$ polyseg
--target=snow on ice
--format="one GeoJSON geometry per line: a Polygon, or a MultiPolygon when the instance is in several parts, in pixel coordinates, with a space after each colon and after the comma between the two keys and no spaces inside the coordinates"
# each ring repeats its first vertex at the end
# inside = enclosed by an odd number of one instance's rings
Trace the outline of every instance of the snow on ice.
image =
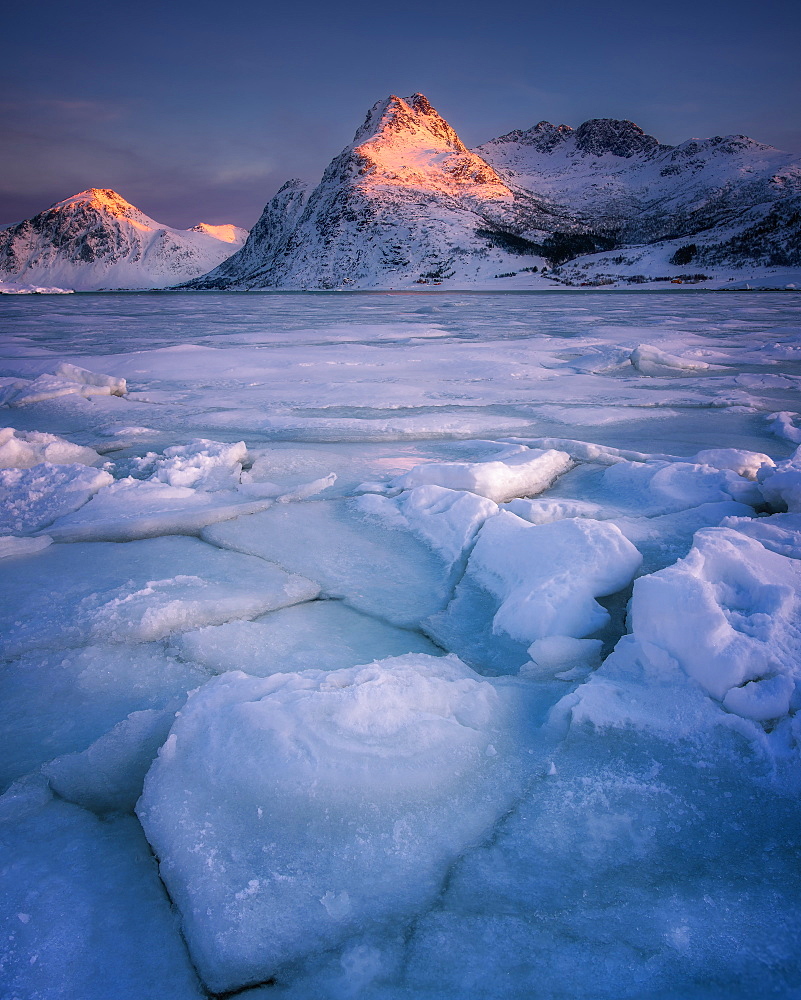
{"type": "Polygon", "coordinates": [[[0,993],[21,1000],[187,1000],[224,992],[260,1000],[515,1000],[535,996],[576,1000],[738,1000],[795,996],[800,985],[801,451],[798,439],[799,328],[793,296],[560,293],[529,295],[128,295],[60,298],[57,314],[41,295],[8,297],[0,382],[0,630],[2,915],[0,993]]]}

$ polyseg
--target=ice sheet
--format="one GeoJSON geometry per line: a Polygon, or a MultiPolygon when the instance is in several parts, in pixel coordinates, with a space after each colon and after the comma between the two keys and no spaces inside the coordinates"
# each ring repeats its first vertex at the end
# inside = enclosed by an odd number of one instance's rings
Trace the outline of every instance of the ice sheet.
{"type": "Polygon", "coordinates": [[[3,296],[0,461],[16,477],[19,520],[0,541],[0,620],[6,654],[0,670],[0,736],[8,781],[22,774],[33,811],[25,822],[0,799],[6,886],[3,995],[140,1000],[198,996],[173,919],[131,814],[150,763],[151,835],[209,990],[253,984],[252,1000],[506,1000],[536,996],[582,1000],[693,1000],[795,997],[800,979],[797,791],[801,789],[798,608],[800,331],[797,293],[592,291],[523,294],[3,296]],[[528,479],[527,462],[545,451],[570,456],[554,482],[528,479]],[[67,478],[103,475],[114,476],[67,515],[67,478]],[[457,668],[452,653],[493,679],[457,668]]]}

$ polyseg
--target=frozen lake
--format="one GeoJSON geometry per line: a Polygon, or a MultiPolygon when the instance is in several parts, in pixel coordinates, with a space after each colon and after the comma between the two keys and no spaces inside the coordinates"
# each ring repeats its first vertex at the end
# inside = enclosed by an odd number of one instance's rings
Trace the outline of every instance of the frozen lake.
{"type": "Polygon", "coordinates": [[[801,998],[798,788],[801,690],[801,322],[798,292],[560,292],[522,293],[96,294],[0,297],[0,577],[3,661],[0,683],[0,822],[5,888],[0,993],[15,998],[182,1000],[218,993],[267,998],[642,1000],[801,998]]]}

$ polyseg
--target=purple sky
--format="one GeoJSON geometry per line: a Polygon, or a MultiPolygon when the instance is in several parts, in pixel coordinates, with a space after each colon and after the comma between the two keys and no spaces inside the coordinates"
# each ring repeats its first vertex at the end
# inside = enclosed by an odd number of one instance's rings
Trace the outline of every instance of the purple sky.
{"type": "Polygon", "coordinates": [[[798,52],[801,6],[795,0],[731,1],[726,6],[701,0],[648,6],[640,0],[607,4],[510,0],[503,4],[452,2],[373,5],[351,1],[281,5],[247,1],[226,5],[202,0],[131,4],[45,0],[34,4],[17,4],[5,16],[0,85],[0,224],[15,223],[86,187],[111,187],[160,222],[186,228],[200,221],[251,226],[274,191],[291,175],[317,182],[327,162],[348,143],[370,104],[390,94],[424,93],[469,146],[543,119],[575,126],[593,117],[629,118],[664,142],[737,132],[801,154],[801,93],[798,52]]]}

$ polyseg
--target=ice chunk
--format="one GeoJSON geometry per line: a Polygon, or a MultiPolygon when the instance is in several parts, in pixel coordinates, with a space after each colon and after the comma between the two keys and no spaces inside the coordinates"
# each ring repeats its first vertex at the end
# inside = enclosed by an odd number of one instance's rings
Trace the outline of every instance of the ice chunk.
{"type": "Polygon", "coordinates": [[[691,547],[695,532],[705,527],[716,527],[733,517],[750,520],[753,510],[746,505],[732,501],[721,501],[702,504],[698,506],[652,517],[618,516],[611,519],[624,535],[636,546],[643,556],[642,573],[650,573],[669,565],[686,555],[691,547]]]}
{"type": "Polygon", "coordinates": [[[729,691],[752,681],[787,673],[801,678],[801,629],[799,625],[801,567],[796,561],[765,549],[757,540],[725,527],[699,530],[689,555],[675,565],[636,581],[631,609],[632,632],[638,641],[661,648],[714,698],[723,700],[729,691]]]}
{"type": "Polygon", "coordinates": [[[217,993],[269,978],[280,965],[322,951],[390,920],[404,920],[435,899],[448,866],[465,847],[487,833],[519,787],[515,764],[522,732],[516,706],[521,698],[478,677],[453,656],[436,658],[416,654],[329,673],[314,671],[258,679],[234,672],[212,680],[189,700],[148,775],[138,812],[148,837],[162,861],[162,875],[178,905],[192,956],[206,984],[217,993]]]}
{"type": "Polygon", "coordinates": [[[55,435],[39,432],[16,431],[12,428],[1,428],[0,433],[0,468],[29,468],[43,462],[58,465],[80,464],[90,466],[99,466],[103,460],[97,452],[90,448],[77,445],[55,435]]]}
{"type": "Polygon", "coordinates": [[[39,535],[35,537],[0,536],[0,559],[30,555],[40,551],[52,543],[52,538],[46,535],[39,535]]]}
{"type": "Polygon", "coordinates": [[[549,523],[566,518],[581,517],[601,520],[610,515],[608,509],[597,503],[585,500],[578,500],[557,498],[549,499],[515,499],[504,505],[505,509],[527,521],[536,525],[549,523]]]}
{"type": "Polygon", "coordinates": [[[166,740],[175,718],[175,711],[147,709],[133,712],[84,750],[57,757],[44,765],[42,769],[52,788],[64,799],[101,814],[111,811],[132,812],[141,792],[145,777],[158,750],[166,740]]]}
{"type": "Polygon", "coordinates": [[[4,913],[0,951],[0,992],[6,998],[80,998],[84,1000],[135,997],[139,1000],[201,1000],[205,996],[188,959],[179,929],[139,825],[132,816],[103,821],[72,804],[54,800],[41,789],[14,788],[0,800],[0,848],[3,857],[4,913]]]}
{"type": "MultiPolygon", "coordinates": [[[[185,701],[186,693],[208,680],[208,673],[195,664],[185,663],[165,654],[158,644],[91,646],[78,650],[29,654],[5,665],[0,675],[0,782],[4,788],[11,781],[57,756],[83,751],[132,713],[153,710],[174,712],[185,701]]],[[[113,745],[124,739],[124,732],[112,740],[111,752],[120,755],[113,745]]],[[[103,748],[91,760],[99,761],[103,748]]]]}
{"type": "Polygon", "coordinates": [[[10,468],[0,470],[0,534],[24,534],[31,533],[48,525],[61,516],[75,511],[84,504],[99,490],[113,482],[113,478],[108,472],[77,464],[55,465],[45,462],[29,468],[10,468]]]}
{"type": "Polygon", "coordinates": [[[692,374],[708,370],[714,366],[699,360],[684,358],[667,353],[653,346],[641,344],[630,353],[630,360],[633,366],[642,374],[649,376],[692,374]]]}
{"type": "Polygon", "coordinates": [[[758,540],[766,549],[792,558],[801,559],[801,514],[780,513],[767,517],[760,518],[728,517],[721,522],[721,526],[729,527],[758,540]]]}
{"type": "Polygon", "coordinates": [[[727,710],[743,717],[759,721],[768,721],[782,718],[789,713],[796,686],[793,679],[786,675],[776,675],[765,679],[750,681],[741,686],[730,688],[723,697],[723,705],[727,710]]]}
{"type": "Polygon", "coordinates": [[[310,482],[301,485],[295,489],[278,497],[278,502],[285,503],[296,501],[300,501],[316,495],[334,485],[337,479],[337,475],[332,472],[326,476],[310,482]]]}
{"type": "Polygon", "coordinates": [[[184,633],[173,640],[173,646],[182,656],[218,673],[237,669],[258,676],[309,669],[335,670],[392,656],[419,652],[437,655],[439,650],[418,632],[400,629],[358,612],[338,601],[312,601],[275,611],[254,621],[238,621],[184,633]]]}
{"type": "Polygon", "coordinates": [[[801,448],[800,446],[790,458],[779,463],[775,469],[763,469],[759,476],[763,496],[768,503],[780,507],[786,507],[789,512],[801,513],[801,448]]]}
{"type": "Polygon", "coordinates": [[[488,498],[498,503],[510,500],[515,497],[534,495],[547,489],[557,477],[572,467],[573,461],[567,453],[551,449],[546,451],[532,449],[509,455],[502,460],[474,463],[465,462],[431,463],[416,466],[409,472],[395,480],[395,486],[407,489],[418,486],[432,484],[456,490],[466,490],[488,498]]]}
{"type": "Polygon", "coordinates": [[[55,541],[126,541],[168,534],[196,534],[206,525],[266,509],[273,502],[269,499],[249,499],[232,492],[198,490],[149,480],[143,481],[129,478],[116,481],[96,494],[78,511],[59,518],[47,529],[55,541]]]}
{"type": "Polygon", "coordinates": [[[173,633],[236,619],[252,618],[271,610],[317,597],[319,586],[304,578],[288,574],[278,567],[255,557],[222,551],[191,537],[164,537],[124,543],[93,543],[55,544],[30,559],[14,560],[13,571],[0,576],[0,631],[4,634],[6,656],[60,644],[73,646],[91,641],[118,642],[150,641],[173,633]]]}
{"type": "Polygon", "coordinates": [[[327,596],[341,598],[356,609],[401,626],[415,625],[445,604],[449,595],[445,567],[436,555],[409,534],[377,525],[360,513],[354,501],[333,500],[277,505],[261,513],[211,526],[203,530],[202,537],[215,544],[260,556],[317,581],[327,596]]]}
{"type": "Polygon", "coordinates": [[[3,402],[13,407],[17,407],[66,395],[78,395],[84,397],[95,395],[124,395],[127,390],[125,379],[95,373],[62,361],[52,374],[43,374],[31,381],[27,380],[24,385],[18,387],[4,397],[3,402]]]}
{"type": "Polygon", "coordinates": [[[471,547],[478,531],[486,519],[498,514],[498,507],[493,501],[469,492],[457,491],[434,485],[415,487],[394,499],[372,495],[362,496],[357,503],[360,510],[383,520],[390,526],[405,527],[425,542],[451,566],[459,562],[471,547]]]}
{"type": "Polygon", "coordinates": [[[669,567],[635,582],[630,615],[632,634],[622,639],[594,677],[562,705],[576,723],[590,722],[597,726],[633,726],[677,739],[696,737],[717,727],[728,727],[741,733],[772,756],[785,754],[795,738],[788,715],[797,703],[796,689],[801,689],[801,629],[798,624],[801,587],[801,568],[796,560],[766,549],[756,539],[726,527],[700,530],[688,557],[669,567]],[[753,723],[770,723],[769,737],[753,723]]]}
{"type": "Polygon", "coordinates": [[[586,519],[567,519],[540,526],[531,525],[509,512],[501,512],[498,517],[487,521],[481,531],[468,563],[468,574],[501,602],[493,622],[493,632],[503,632],[515,639],[528,642],[551,635],[582,637],[589,635],[605,624],[609,617],[593,598],[619,591],[630,582],[641,561],[641,555],[613,524],[586,519]]]}
{"type": "Polygon", "coordinates": [[[126,379],[93,372],[67,362],[60,362],[54,370],[54,374],[73,381],[79,384],[92,387],[108,389],[110,394],[123,396],[127,390],[126,379]]]}
{"type": "Polygon", "coordinates": [[[754,506],[762,503],[762,496],[757,485],[745,479],[728,469],[720,470],[704,465],[681,462],[650,461],[646,463],[621,462],[607,468],[603,475],[603,486],[612,501],[621,506],[635,508],[636,513],[651,515],[668,513],[720,500],[733,500],[754,506]]]}
{"type": "Polygon", "coordinates": [[[727,448],[701,450],[693,457],[692,462],[702,465],[706,465],[719,470],[730,470],[743,477],[750,480],[756,480],[758,474],[762,468],[774,468],[775,462],[766,454],[741,449],[727,448]]]}
{"type": "Polygon", "coordinates": [[[153,461],[156,467],[150,478],[177,487],[189,487],[205,490],[231,489],[239,484],[243,463],[247,461],[248,455],[244,441],[229,444],[203,439],[197,439],[186,445],[169,447],[164,452],[163,457],[148,455],[142,462],[153,461]]]}
{"type": "Polygon", "coordinates": [[[770,428],[771,432],[778,437],[795,444],[801,444],[801,426],[798,426],[798,422],[799,414],[791,411],[781,411],[769,415],[767,419],[771,421],[770,428]]]}
{"type": "Polygon", "coordinates": [[[582,676],[592,668],[599,665],[602,641],[594,639],[581,639],[560,635],[552,635],[535,641],[529,648],[530,662],[523,665],[520,669],[520,676],[537,677],[548,677],[554,675],[563,679],[571,679],[582,676]]]}
{"type": "Polygon", "coordinates": [[[615,525],[590,519],[566,519],[543,525],[532,525],[507,511],[486,521],[469,558],[466,571],[445,611],[426,620],[424,629],[440,643],[480,669],[500,673],[516,672],[526,660],[526,649],[534,640],[554,635],[584,638],[609,623],[609,615],[594,599],[626,588],[641,562],[641,556],[615,525]]]}

